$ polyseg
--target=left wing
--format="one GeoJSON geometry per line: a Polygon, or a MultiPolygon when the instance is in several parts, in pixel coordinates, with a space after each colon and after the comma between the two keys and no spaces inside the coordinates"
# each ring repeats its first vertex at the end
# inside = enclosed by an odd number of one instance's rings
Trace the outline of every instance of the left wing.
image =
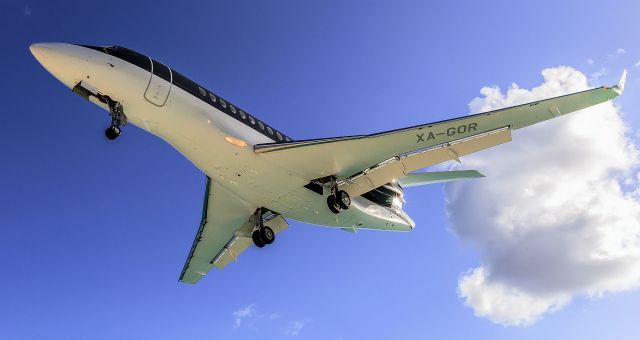
{"type": "MultiPolygon", "coordinates": [[[[251,233],[255,224],[255,213],[256,208],[238,198],[223,187],[213,182],[207,177],[202,219],[179,280],[185,283],[194,284],[211,270],[215,266],[222,269],[252,244],[251,233]]],[[[270,212],[263,214],[264,224],[269,226],[277,233],[286,228],[288,224],[282,217],[270,212]]]]}
{"type": "Polygon", "coordinates": [[[254,151],[266,160],[310,180],[333,175],[340,179],[348,179],[390,161],[402,166],[396,161],[410,154],[422,153],[422,163],[415,163],[413,171],[406,169],[396,175],[402,175],[430,165],[436,164],[431,156],[438,156],[439,152],[424,155],[423,151],[440,148],[447,149],[448,157],[442,161],[452,159],[457,160],[462,153],[449,146],[455,143],[475,152],[510,140],[510,131],[521,128],[611,100],[621,94],[624,88],[625,72],[618,85],[611,87],[605,86],[548,99],[443,121],[369,135],[365,135],[254,145],[254,151]],[[488,135],[505,130],[501,139],[492,142],[488,135]]]}

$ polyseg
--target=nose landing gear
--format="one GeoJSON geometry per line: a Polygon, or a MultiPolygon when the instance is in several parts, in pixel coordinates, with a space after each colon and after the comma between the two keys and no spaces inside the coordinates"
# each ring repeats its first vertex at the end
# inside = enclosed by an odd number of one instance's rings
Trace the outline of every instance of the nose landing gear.
{"type": "Polygon", "coordinates": [[[111,117],[111,126],[105,130],[105,136],[110,140],[114,140],[121,135],[121,127],[127,124],[127,118],[122,107],[121,103],[113,100],[109,96],[105,95],[101,97],[105,100],[108,106],[111,117]]]}
{"type": "Polygon", "coordinates": [[[109,140],[113,140],[122,134],[121,127],[127,124],[127,118],[125,114],[121,103],[112,99],[108,95],[104,95],[98,92],[95,93],[84,85],[83,85],[81,80],[72,89],[73,92],[88,100],[92,97],[94,97],[101,102],[107,105],[108,107],[111,118],[111,126],[105,130],[105,135],[109,140]]]}
{"type": "Polygon", "coordinates": [[[258,208],[255,213],[256,225],[255,229],[252,233],[252,239],[255,245],[260,248],[264,247],[266,245],[273,243],[275,239],[275,234],[273,230],[268,226],[264,226],[262,216],[262,208],[258,208]]]}

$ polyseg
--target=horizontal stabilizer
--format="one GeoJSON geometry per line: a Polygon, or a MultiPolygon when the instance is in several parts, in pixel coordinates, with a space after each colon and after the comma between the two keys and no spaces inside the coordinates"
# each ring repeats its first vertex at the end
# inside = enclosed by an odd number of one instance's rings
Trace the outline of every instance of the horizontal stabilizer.
{"type": "Polygon", "coordinates": [[[476,170],[462,170],[460,171],[427,172],[423,173],[412,173],[399,179],[400,184],[404,187],[409,187],[430,184],[440,183],[458,180],[486,177],[476,170]]]}

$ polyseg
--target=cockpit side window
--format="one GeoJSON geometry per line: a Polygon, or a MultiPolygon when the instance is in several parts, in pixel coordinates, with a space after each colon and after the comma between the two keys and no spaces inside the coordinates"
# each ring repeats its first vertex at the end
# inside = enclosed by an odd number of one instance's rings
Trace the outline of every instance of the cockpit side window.
{"type": "Polygon", "coordinates": [[[123,47],[115,46],[105,47],[104,52],[108,54],[116,57],[120,59],[124,60],[141,68],[150,72],[151,70],[151,59],[148,57],[132,50],[123,47]]]}

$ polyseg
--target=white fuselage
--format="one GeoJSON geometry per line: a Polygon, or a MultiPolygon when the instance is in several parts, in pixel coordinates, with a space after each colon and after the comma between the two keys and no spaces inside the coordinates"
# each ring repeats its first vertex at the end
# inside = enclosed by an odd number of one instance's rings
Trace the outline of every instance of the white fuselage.
{"type": "MultiPolygon", "coordinates": [[[[402,210],[380,206],[362,197],[353,197],[351,208],[338,214],[331,213],[326,204],[327,193],[320,195],[304,187],[312,179],[299,176],[294,169],[283,168],[266,160],[252,150],[254,145],[284,141],[287,137],[278,138],[278,132],[269,133],[265,126],[261,134],[258,120],[254,117],[241,118],[239,108],[234,107],[235,112],[221,110],[213,104],[221,99],[203,87],[198,87],[198,93],[189,93],[171,81],[164,80],[156,75],[127,61],[100,51],[74,44],[39,44],[31,49],[39,62],[70,89],[81,82],[82,86],[95,93],[99,93],[121,103],[129,122],[163,139],[178,150],[213,181],[214,185],[220,185],[241,199],[256,207],[265,207],[282,215],[302,222],[327,226],[392,230],[411,230],[415,224],[402,210]]],[[[91,96],[91,101],[106,109],[106,105],[91,96]]]]}

